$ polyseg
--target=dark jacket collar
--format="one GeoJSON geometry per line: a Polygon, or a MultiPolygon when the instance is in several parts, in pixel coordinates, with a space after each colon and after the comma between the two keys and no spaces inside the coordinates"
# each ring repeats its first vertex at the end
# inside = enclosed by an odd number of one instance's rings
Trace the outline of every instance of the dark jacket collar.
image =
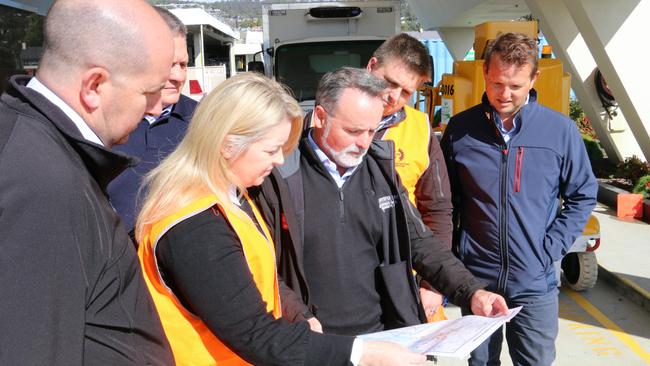
{"type": "Polygon", "coordinates": [[[20,102],[28,104],[31,109],[20,110],[33,118],[49,124],[58,130],[74,150],[78,153],[87,169],[104,191],[110,181],[116,177],[130,165],[136,161],[124,154],[117,153],[107,148],[84,139],[80,132],[74,124],[61,109],[52,103],[39,93],[25,86],[31,78],[24,76],[13,76],[7,90],[7,94],[20,102]]]}
{"type": "Polygon", "coordinates": [[[177,103],[173,107],[171,113],[181,120],[185,122],[189,123],[198,103],[194,100],[182,94],[181,94],[177,103]]]}

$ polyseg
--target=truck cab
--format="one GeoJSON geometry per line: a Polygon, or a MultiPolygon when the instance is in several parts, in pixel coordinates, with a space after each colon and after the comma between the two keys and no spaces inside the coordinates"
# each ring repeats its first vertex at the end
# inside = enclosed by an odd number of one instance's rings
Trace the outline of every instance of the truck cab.
{"type": "Polygon", "coordinates": [[[344,2],[263,4],[263,12],[265,73],[288,86],[303,108],[307,110],[313,107],[316,88],[319,80],[325,73],[343,66],[358,67],[365,67],[376,48],[386,39],[400,31],[400,1],[369,1],[367,2],[344,2]]]}

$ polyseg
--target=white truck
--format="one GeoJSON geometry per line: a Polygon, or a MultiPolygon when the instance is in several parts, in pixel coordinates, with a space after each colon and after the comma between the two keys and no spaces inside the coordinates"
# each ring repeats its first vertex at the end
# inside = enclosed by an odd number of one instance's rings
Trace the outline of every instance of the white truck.
{"type": "Polygon", "coordinates": [[[310,109],[313,105],[317,84],[323,74],[343,66],[365,67],[373,52],[385,39],[400,32],[400,1],[354,1],[352,2],[320,2],[263,4],[262,8],[264,39],[263,48],[265,73],[288,86],[304,109],[310,109]]]}

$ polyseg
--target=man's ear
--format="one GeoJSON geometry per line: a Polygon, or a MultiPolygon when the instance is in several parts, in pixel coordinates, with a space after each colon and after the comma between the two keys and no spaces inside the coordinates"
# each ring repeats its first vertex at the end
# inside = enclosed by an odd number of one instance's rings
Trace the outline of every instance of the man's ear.
{"type": "Polygon", "coordinates": [[[318,129],[323,128],[324,120],[326,115],[326,111],[325,110],[321,105],[317,105],[314,109],[312,116],[312,126],[318,129]]]}
{"type": "Polygon", "coordinates": [[[94,67],[87,70],[82,74],[80,96],[80,100],[84,108],[91,112],[95,110],[101,106],[101,98],[104,93],[106,87],[110,81],[110,76],[107,70],[101,67],[94,67]]]}
{"type": "Polygon", "coordinates": [[[540,74],[540,70],[538,69],[533,76],[531,80],[531,88],[535,86],[534,85],[538,78],[540,74]]]}
{"type": "Polygon", "coordinates": [[[375,57],[371,57],[370,60],[369,60],[366,68],[368,72],[372,72],[373,70],[376,66],[378,62],[378,59],[375,57]]]}

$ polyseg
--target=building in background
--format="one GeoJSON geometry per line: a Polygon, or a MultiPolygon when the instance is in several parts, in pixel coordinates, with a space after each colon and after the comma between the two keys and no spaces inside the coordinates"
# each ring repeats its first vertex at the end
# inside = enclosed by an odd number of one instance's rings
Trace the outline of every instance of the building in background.
{"type": "Polygon", "coordinates": [[[263,35],[263,31],[245,30],[240,35],[240,42],[235,44],[234,47],[236,70],[237,72],[252,71],[257,71],[255,70],[249,70],[249,62],[258,61],[262,61],[263,57],[262,53],[263,35]]]}
{"type": "Polygon", "coordinates": [[[207,93],[227,78],[236,74],[234,46],[238,37],[232,28],[200,8],[168,9],[181,20],[187,26],[187,42],[189,58],[188,71],[188,81],[184,87],[182,93],[199,100],[203,94],[207,93]]]}

